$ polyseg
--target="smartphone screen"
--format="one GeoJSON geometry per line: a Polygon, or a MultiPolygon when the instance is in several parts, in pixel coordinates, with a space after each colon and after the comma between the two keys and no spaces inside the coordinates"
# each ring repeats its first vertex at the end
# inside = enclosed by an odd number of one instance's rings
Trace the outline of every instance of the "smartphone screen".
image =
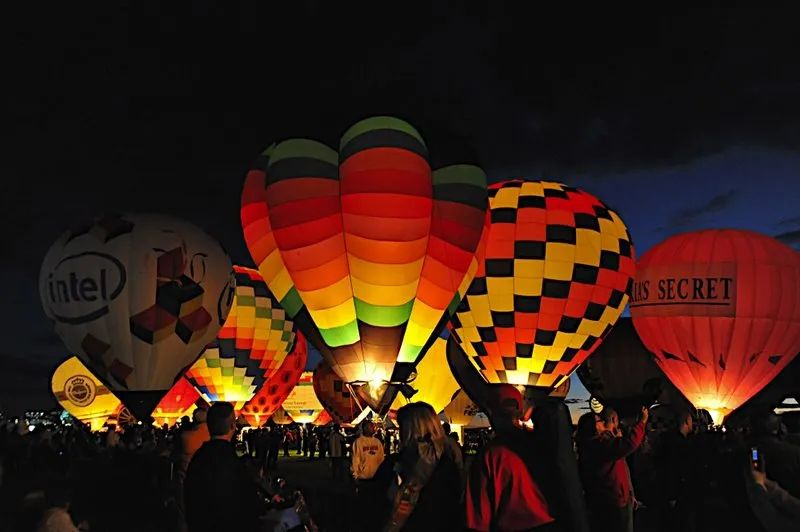
{"type": "Polygon", "coordinates": [[[760,470],[760,456],[758,448],[754,447],[752,448],[751,449],[751,460],[753,468],[757,470],[760,470]]]}

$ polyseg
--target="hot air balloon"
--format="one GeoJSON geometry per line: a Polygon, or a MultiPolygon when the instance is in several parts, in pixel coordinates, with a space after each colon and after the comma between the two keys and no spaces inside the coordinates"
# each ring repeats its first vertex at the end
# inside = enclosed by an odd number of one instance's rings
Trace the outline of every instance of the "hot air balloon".
{"type": "Polygon", "coordinates": [[[229,311],[234,284],[231,262],[219,244],[193,225],[170,217],[151,215],[104,216],[63,235],[49,249],[42,266],[39,287],[45,313],[55,324],[55,329],[68,349],[75,353],[130,409],[137,418],[146,419],[161,398],[172,386],[177,376],[199,356],[205,346],[215,338],[229,311]]]}
{"type": "Polygon", "coordinates": [[[446,348],[447,341],[443,338],[438,338],[418,364],[416,370],[416,377],[409,384],[415,393],[408,398],[403,394],[398,394],[392,406],[394,411],[411,402],[423,401],[431,405],[437,413],[442,411],[451,401],[455,393],[460,387],[454,376],[453,376],[447,363],[446,348]]]}
{"type": "Polygon", "coordinates": [[[444,409],[443,414],[447,419],[451,426],[451,430],[458,433],[460,442],[465,445],[464,432],[464,428],[486,428],[490,426],[487,418],[485,414],[481,413],[478,407],[467,395],[463,390],[458,390],[454,395],[452,400],[444,409]]]}
{"type": "Polygon", "coordinates": [[[314,421],[311,423],[316,426],[324,426],[332,422],[333,419],[331,415],[328,411],[323,409],[314,421]]]}
{"type": "Polygon", "coordinates": [[[228,317],[220,331],[216,342],[206,349],[202,356],[186,373],[186,378],[196,387],[206,402],[226,401],[233,404],[237,412],[277,370],[293,347],[295,336],[294,322],[287,317],[257,271],[249,268],[234,266],[236,285],[233,303],[228,317]]]}
{"type": "Polygon", "coordinates": [[[305,368],[307,356],[307,346],[304,336],[298,332],[293,350],[287,355],[277,372],[271,376],[251,400],[246,403],[239,412],[251,426],[259,426],[266,422],[280,407],[300,378],[305,368]]]}
{"type": "Polygon", "coordinates": [[[314,391],[313,382],[313,371],[303,372],[298,382],[283,402],[282,407],[285,411],[296,423],[302,424],[313,423],[324,409],[317,397],[314,391]]]}
{"type": "Polygon", "coordinates": [[[190,416],[197,406],[198,402],[202,403],[200,394],[185,377],[181,377],[165,395],[159,402],[152,414],[155,424],[159,426],[165,424],[172,426],[184,416],[190,416]]]}
{"type": "Polygon", "coordinates": [[[282,407],[279,407],[274,413],[270,419],[274,423],[278,425],[287,425],[293,423],[294,421],[282,407]]]}
{"type": "Polygon", "coordinates": [[[323,359],[315,369],[313,375],[313,388],[318,399],[325,409],[337,423],[344,425],[357,424],[361,417],[365,417],[370,410],[356,396],[351,386],[342,380],[323,359]]]}
{"type": "Polygon", "coordinates": [[[390,117],[374,117],[355,124],[342,136],[338,152],[313,140],[295,139],[284,141],[267,148],[257,166],[248,173],[243,190],[241,216],[246,243],[266,282],[287,311],[339,376],[349,384],[370,383],[362,389],[374,411],[387,410],[393,397],[382,401],[381,395],[396,393],[396,387],[382,384],[406,382],[421,354],[433,343],[438,332],[463,295],[477,269],[480,245],[486,222],[486,176],[477,166],[457,165],[431,171],[427,147],[419,133],[406,122],[390,117]]]}
{"type": "Polygon", "coordinates": [[[631,305],[633,324],[646,347],[653,353],[660,368],[695,407],[709,410],[715,423],[741,405],[773,379],[800,352],[800,257],[795,251],[772,238],[749,231],[735,230],[704,230],[673,236],[648,251],[640,260],[631,305]]]}
{"type": "Polygon", "coordinates": [[[625,307],[634,272],[634,252],[627,229],[616,213],[590,194],[558,183],[521,180],[512,180],[490,186],[489,199],[492,220],[486,244],[486,258],[452,320],[453,336],[488,383],[505,383],[552,389],[562,383],[592,352],[611,329],[625,307]]]}
{"type": "Polygon", "coordinates": [[[72,416],[90,427],[92,431],[99,431],[121,403],[119,399],[76,357],[72,356],[60,364],[53,374],[51,381],[51,390],[59,404],[72,416]]]}
{"type": "Polygon", "coordinates": [[[636,333],[630,318],[621,318],[593,355],[578,368],[576,373],[585,387],[594,397],[618,411],[622,417],[639,414],[642,406],[650,406],[657,402],[671,405],[677,410],[686,410],[690,405],[680,393],[667,379],[654,361],[652,355],[644,346],[636,333]]]}

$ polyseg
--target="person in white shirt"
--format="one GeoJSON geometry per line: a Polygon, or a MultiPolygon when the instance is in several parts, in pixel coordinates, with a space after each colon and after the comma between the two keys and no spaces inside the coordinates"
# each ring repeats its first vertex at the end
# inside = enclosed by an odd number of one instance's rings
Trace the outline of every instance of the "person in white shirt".
{"type": "Polygon", "coordinates": [[[354,522],[352,528],[356,530],[369,530],[373,528],[377,517],[376,513],[381,501],[387,496],[377,489],[373,478],[384,459],[384,450],[382,442],[374,436],[375,429],[372,421],[366,420],[361,425],[361,434],[353,443],[351,452],[352,458],[351,471],[355,481],[356,499],[358,511],[353,513],[354,522]]]}
{"type": "Polygon", "coordinates": [[[334,424],[328,439],[329,451],[331,460],[332,474],[334,481],[342,479],[346,476],[344,452],[344,436],[341,432],[339,424],[334,424]]]}

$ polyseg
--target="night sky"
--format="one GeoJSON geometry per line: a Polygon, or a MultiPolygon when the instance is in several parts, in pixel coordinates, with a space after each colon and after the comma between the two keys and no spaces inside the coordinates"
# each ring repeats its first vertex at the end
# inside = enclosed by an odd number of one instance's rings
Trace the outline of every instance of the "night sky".
{"type": "Polygon", "coordinates": [[[404,9],[366,11],[321,1],[221,3],[183,1],[130,6],[95,5],[83,12],[75,3],[48,6],[6,5],[4,74],[6,151],[1,159],[0,236],[4,251],[0,274],[3,281],[0,410],[49,406],[49,373],[67,353],[41,310],[36,287],[40,263],[49,245],[72,224],[107,211],[163,212],[190,220],[220,240],[237,264],[252,265],[241,235],[238,210],[245,170],[266,145],[286,137],[307,136],[336,146],[340,134],[357,120],[376,114],[397,115],[416,126],[428,143],[434,167],[457,162],[479,163],[494,181],[517,176],[555,179],[589,190],[617,210],[630,228],[639,255],[670,234],[709,226],[757,229],[797,247],[800,243],[800,44],[796,12],[734,10],[674,10],[675,14],[609,10],[511,11],[492,1],[491,7],[404,9]]]}

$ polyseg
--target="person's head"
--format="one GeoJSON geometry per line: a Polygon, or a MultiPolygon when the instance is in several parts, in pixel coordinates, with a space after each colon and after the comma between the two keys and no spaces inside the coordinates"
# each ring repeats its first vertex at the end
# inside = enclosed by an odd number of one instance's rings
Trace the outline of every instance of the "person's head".
{"type": "Polygon", "coordinates": [[[445,434],[436,413],[430,404],[422,402],[412,402],[400,408],[397,412],[397,419],[400,435],[400,446],[404,448],[415,444],[421,440],[428,440],[433,444],[437,455],[441,455],[444,445],[445,434]]]}
{"type": "Polygon", "coordinates": [[[208,410],[204,408],[196,408],[193,413],[193,420],[195,424],[202,423],[206,423],[207,421],[208,410]]]}
{"type": "Polygon", "coordinates": [[[685,436],[691,434],[693,430],[693,418],[691,412],[685,410],[680,412],[676,416],[676,424],[679,432],[685,436]]]}
{"type": "Polygon", "coordinates": [[[215,402],[208,410],[206,418],[206,422],[208,426],[209,433],[212,438],[225,439],[230,440],[236,431],[236,419],[234,409],[232,404],[227,402],[215,402]]]}
{"type": "Polygon", "coordinates": [[[492,426],[495,431],[501,432],[510,429],[516,428],[522,415],[523,402],[522,395],[518,389],[512,385],[503,383],[493,386],[494,394],[490,400],[491,420],[492,426]]]}
{"type": "Polygon", "coordinates": [[[599,414],[595,414],[595,423],[596,433],[600,433],[606,431],[616,433],[619,425],[619,420],[617,412],[613,409],[609,407],[605,407],[599,414]]]}
{"type": "Polygon", "coordinates": [[[592,439],[597,433],[597,415],[591,412],[587,412],[579,418],[576,431],[576,439],[579,444],[592,439]]]}
{"type": "Polygon", "coordinates": [[[361,424],[361,431],[364,436],[371,436],[374,434],[375,430],[374,424],[369,420],[364,420],[361,424]]]}
{"type": "Polygon", "coordinates": [[[755,433],[760,436],[777,436],[780,432],[782,427],[781,418],[778,416],[770,412],[754,414],[751,419],[751,424],[755,433]]]}
{"type": "Polygon", "coordinates": [[[443,422],[442,425],[443,431],[445,434],[446,435],[450,435],[452,431],[451,430],[451,425],[447,422],[443,422]]]}
{"type": "Polygon", "coordinates": [[[180,422],[180,426],[183,427],[187,427],[191,422],[190,417],[185,415],[181,417],[180,422]]]}
{"type": "Polygon", "coordinates": [[[800,412],[793,411],[795,412],[787,412],[781,415],[781,419],[789,434],[800,434],[800,412]]]}

